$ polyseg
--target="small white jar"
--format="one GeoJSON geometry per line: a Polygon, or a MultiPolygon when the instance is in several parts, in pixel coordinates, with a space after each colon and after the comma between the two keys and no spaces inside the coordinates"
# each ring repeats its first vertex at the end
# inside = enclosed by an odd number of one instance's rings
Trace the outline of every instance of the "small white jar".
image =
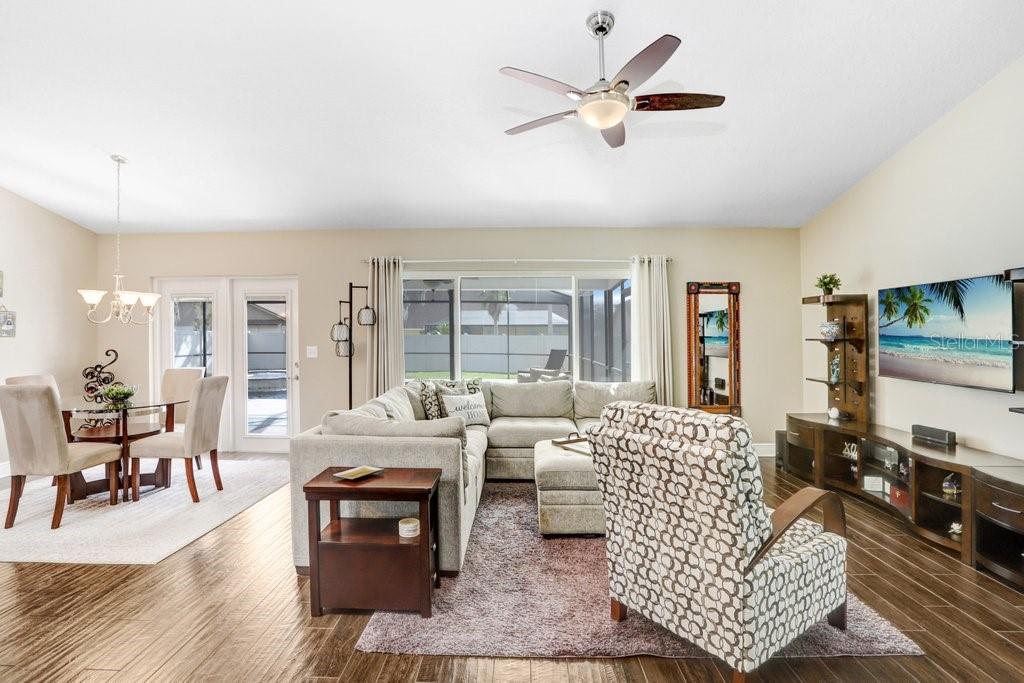
{"type": "Polygon", "coordinates": [[[399,536],[405,538],[413,538],[419,536],[420,532],[420,523],[418,518],[404,518],[399,520],[399,536]]]}

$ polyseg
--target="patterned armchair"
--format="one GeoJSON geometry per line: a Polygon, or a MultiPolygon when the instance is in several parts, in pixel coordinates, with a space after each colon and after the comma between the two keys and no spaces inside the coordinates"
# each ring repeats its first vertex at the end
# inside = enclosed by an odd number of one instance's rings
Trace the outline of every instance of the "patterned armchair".
{"type": "Polygon", "coordinates": [[[605,407],[600,425],[588,432],[596,473],[605,506],[612,620],[620,621],[630,608],[725,661],[734,668],[733,681],[739,681],[808,628],[826,617],[832,626],[846,629],[845,520],[839,496],[808,486],[773,511],[765,506],[759,465],[746,422],[736,417],[634,402],[617,402],[605,407]],[[824,527],[801,517],[821,501],[824,509],[824,527]]]}

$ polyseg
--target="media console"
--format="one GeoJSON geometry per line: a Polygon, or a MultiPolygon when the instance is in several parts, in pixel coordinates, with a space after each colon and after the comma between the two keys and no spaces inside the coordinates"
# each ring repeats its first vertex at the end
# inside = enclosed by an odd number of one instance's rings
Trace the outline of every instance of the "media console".
{"type": "Polygon", "coordinates": [[[945,448],[915,440],[909,432],[879,425],[832,420],[825,414],[804,413],[787,415],[786,447],[778,466],[818,487],[844,490],[890,511],[903,521],[913,533],[957,553],[964,564],[983,567],[1024,589],[1024,461],[964,446],[945,448]]]}

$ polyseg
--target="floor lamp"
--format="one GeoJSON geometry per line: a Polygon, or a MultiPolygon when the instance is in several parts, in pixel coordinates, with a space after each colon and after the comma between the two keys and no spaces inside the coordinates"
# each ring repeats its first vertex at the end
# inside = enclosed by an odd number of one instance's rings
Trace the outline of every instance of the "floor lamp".
{"type": "Polygon", "coordinates": [[[332,326],[330,337],[335,344],[335,352],[337,356],[348,359],[348,407],[351,411],[353,404],[353,368],[354,348],[352,324],[353,312],[354,290],[361,289],[365,292],[364,306],[356,313],[355,320],[361,326],[372,326],[376,324],[377,317],[375,310],[368,305],[368,287],[348,282],[348,300],[339,300],[339,321],[332,326]],[[347,305],[347,317],[343,307],[347,305]]]}

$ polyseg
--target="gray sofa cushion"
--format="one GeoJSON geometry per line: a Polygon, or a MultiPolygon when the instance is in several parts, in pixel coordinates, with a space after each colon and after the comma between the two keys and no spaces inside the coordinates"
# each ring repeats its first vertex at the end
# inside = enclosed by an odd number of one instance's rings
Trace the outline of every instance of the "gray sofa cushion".
{"type": "Polygon", "coordinates": [[[538,490],[560,490],[564,489],[598,491],[598,485],[592,459],[588,456],[560,449],[547,447],[537,450],[534,461],[536,483],[538,490]]]}
{"type": "Polygon", "coordinates": [[[348,412],[356,414],[384,419],[388,419],[387,411],[384,405],[375,398],[348,412]]]}
{"type": "Polygon", "coordinates": [[[464,446],[468,443],[465,424],[461,417],[453,417],[430,421],[399,421],[362,414],[356,411],[330,411],[323,417],[321,427],[322,433],[326,435],[355,436],[425,437],[448,437],[460,439],[464,446]]]}
{"type": "Polygon", "coordinates": [[[656,398],[655,383],[647,381],[629,382],[599,382],[577,381],[574,386],[574,417],[600,418],[603,407],[615,401],[624,400],[646,402],[654,402],[656,398]]]}
{"type": "Polygon", "coordinates": [[[560,381],[524,384],[498,383],[491,384],[491,417],[552,417],[573,418],[573,401],[572,382],[560,381]]]}
{"type": "Polygon", "coordinates": [[[576,425],[572,420],[562,417],[498,417],[493,419],[487,433],[488,445],[493,448],[532,448],[537,442],[549,439],[564,437],[576,430],[576,425]]]}
{"type": "Polygon", "coordinates": [[[575,421],[577,428],[577,432],[582,436],[586,435],[587,430],[592,427],[601,423],[600,418],[588,417],[577,417],[575,421]]]}
{"type": "Polygon", "coordinates": [[[416,420],[415,413],[411,401],[407,392],[404,387],[394,387],[373,400],[383,405],[388,417],[403,422],[411,422],[416,420]]]}
{"type": "Polygon", "coordinates": [[[421,393],[423,386],[423,382],[419,380],[410,380],[405,383],[403,387],[409,399],[413,410],[414,416],[416,420],[422,420],[426,419],[424,408],[421,398],[421,393]]]}
{"type": "Polygon", "coordinates": [[[487,428],[480,425],[471,425],[466,427],[466,434],[467,440],[466,451],[482,459],[486,451],[488,445],[487,434],[487,428]]]}

